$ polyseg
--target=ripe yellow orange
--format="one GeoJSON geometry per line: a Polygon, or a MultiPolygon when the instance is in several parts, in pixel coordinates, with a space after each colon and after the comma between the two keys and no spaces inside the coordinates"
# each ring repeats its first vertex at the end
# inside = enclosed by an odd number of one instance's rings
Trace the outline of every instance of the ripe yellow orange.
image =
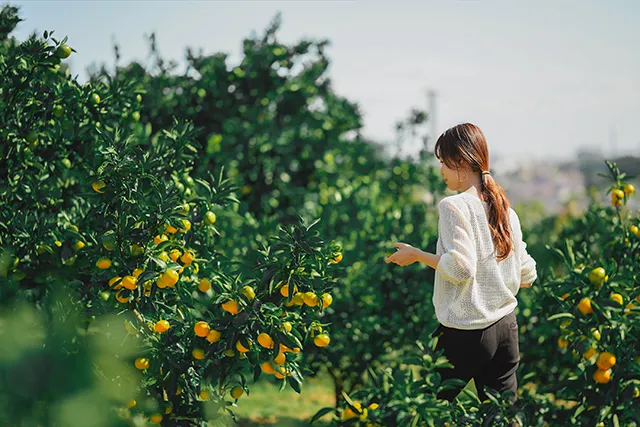
{"type": "Polygon", "coordinates": [[[342,261],[343,257],[342,253],[338,253],[334,258],[330,260],[331,265],[332,264],[336,264],[342,261]]]}
{"type": "Polygon", "coordinates": [[[98,193],[102,194],[104,193],[103,189],[106,187],[106,183],[104,181],[100,180],[95,180],[97,181],[93,181],[92,186],[93,190],[98,193]]]}
{"type": "Polygon", "coordinates": [[[333,300],[333,298],[331,294],[327,293],[323,293],[321,296],[321,298],[323,302],[323,308],[327,308],[328,307],[332,304],[333,300]]]}
{"type": "Polygon", "coordinates": [[[123,289],[119,289],[116,293],[116,295],[115,296],[117,301],[121,303],[127,303],[129,300],[129,293],[123,289]],[[125,293],[125,295],[122,294],[125,293]]]}
{"type": "Polygon", "coordinates": [[[250,286],[247,285],[242,288],[241,293],[249,300],[253,300],[255,297],[255,293],[254,289],[250,286]]]}
{"type": "Polygon", "coordinates": [[[154,244],[157,245],[158,245],[163,242],[168,240],[168,236],[165,235],[167,234],[163,234],[160,236],[161,235],[156,235],[154,239],[154,244]]]}
{"type": "Polygon", "coordinates": [[[114,276],[109,280],[108,284],[113,287],[114,290],[116,290],[122,287],[122,285],[120,282],[122,278],[118,276],[114,276]],[[115,287],[114,285],[115,283],[115,287]]]}
{"type": "Polygon", "coordinates": [[[290,302],[290,305],[293,305],[300,306],[304,305],[304,296],[305,294],[300,292],[296,292],[298,293],[295,293],[290,302]]]}
{"type": "Polygon", "coordinates": [[[558,346],[562,349],[566,348],[567,347],[569,342],[561,337],[559,337],[557,342],[558,346]]]}
{"type": "Polygon", "coordinates": [[[612,367],[616,364],[616,358],[612,353],[608,352],[602,352],[598,357],[596,364],[600,370],[606,370],[612,367]]]}
{"type": "Polygon", "coordinates": [[[195,324],[194,329],[195,334],[200,337],[207,337],[210,331],[210,327],[207,323],[203,321],[200,321],[195,324]]]}
{"type": "Polygon", "coordinates": [[[169,257],[175,262],[177,262],[178,258],[182,255],[181,254],[180,250],[176,249],[172,249],[169,254],[169,257]]]}
{"type": "Polygon", "coordinates": [[[238,314],[239,310],[239,306],[237,301],[233,300],[231,300],[222,304],[222,308],[226,311],[234,315],[238,314]]]}
{"type": "Polygon", "coordinates": [[[191,264],[195,258],[195,253],[194,255],[193,251],[185,251],[185,252],[180,259],[185,266],[187,266],[191,265],[191,264]]]}
{"type": "Polygon", "coordinates": [[[245,353],[249,352],[252,347],[252,343],[250,341],[248,342],[249,346],[249,348],[244,347],[240,340],[239,339],[236,343],[236,349],[241,353],[245,353]]]}
{"type": "Polygon", "coordinates": [[[211,290],[212,285],[210,280],[206,278],[202,278],[199,283],[198,289],[202,292],[207,292],[210,288],[211,290]]]}
{"type": "Polygon", "coordinates": [[[610,299],[616,302],[621,305],[623,305],[623,298],[621,294],[617,293],[613,293],[610,295],[610,299]]]}
{"type": "Polygon", "coordinates": [[[182,219],[181,221],[184,227],[184,228],[179,229],[178,231],[182,232],[186,232],[190,230],[191,228],[191,222],[187,219],[182,219]]]}
{"type": "MultiPolygon", "coordinates": [[[[289,286],[288,284],[284,284],[280,289],[280,292],[282,296],[287,297],[289,296],[289,286]]],[[[297,292],[297,286],[294,285],[294,293],[297,292]]]]}
{"type": "Polygon", "coordinates": [[[288,333],[291,332],[292,328],[292,326],[291,322],[287,321],[285,321],[284,323],[283,321],[283,326],[284,330],[288,333]]]}
{"type": "Polygon", "coordinates": [[[149,368],[149,360],[146,358],[137,358],[134,363],[135,367],[140,370],[145,370],[149,368]]]}
{"type": "Polygon", "coordinates": [[[171,225],[167,224],[165,227],[165,232],[168,233],[173,234],[177,233],[178,230],[174,227],[171,225]]]}
{"type": "Polygon", "coordinates": [[[196,360],[200,360],[204,359],[205,355],[205,351],[199,348],[197,348],[192,351],[192,355],[196,360]]]}
{"type": "Polygon", "coordinates": [[[212,328],[206,338],[207,341],[211,343],[214,343],[220,340],[221,338],[221,333],[218,331],[212,328]]]}
{"type": "Polygon", "coordinates": [[[631,225],[629,229],[631,233],[635,235],[636,237],[640,237],[640,229],[635,225],[631,225]]]}
{"type": "Polygon", "coordinates": [[[206,390],[202,390],[199,394],[200,398],[203,400],[208,400],[210,397],[210,393],[206,390]]]}
{"type": "Polygon", "coordinates": [[[330,342],[330,338],[328,334],[325,333],[317,335],[314,339],[314,344],[319,347],[323,347],[327,346],[330,342]]]}
{"type": "Polygon", "coordinates": [[[158,287],[163,288],[170,287],[174,286],[177,282],[179,278],[179,273],[174,270],[166,270],[156,281],[158,287]]]}
{"type": "Polygon", "coordinates": [[[85,243],[81,241],[77,241],[73,246],[73,249],[76,251],[83,249],[86,245],[85,243]]]}
{"type": "Polygon", "coordinates": [[[276,365],[279,366],[285,363],[286,361],[286,357],[285,353],[281,351],[278,354],[273,360],[276,365]]]}
{"type": "Polygon", "coordinates": [[[304,292],[303,300],[305,304],[311,307],[313,307],[317,305],[319,301],[318,297],[315,293],[311,292],[306,292],[305,294],[304,292]]]}
{"type": "Polygon", "coordinates": [[[159,333],[163,333],[167,331],[170,327],[170,325],[168,321],[166,320],[159,320],[155,325],[154,327],[155,331],[159,333]]]}
{"type": "Polygon", "coordinates": [[[612,372],[611,369],[604,370],[600,369],[597,369],[593,376],[594,381],[600,384],[605,384],[609,382],[610,381],[612,372]]]}
{"type": "Polygon", "coordinates": [[[139,277],[143,272],[143,270],[139,268],[137,268],[132,272],[132,276],[136,278],[140,278],[139,277]]]}
{"type": "Polygon", "coordinates": [[[233,387],[230,393],[231,397],[234,399],[239,399],[244,393],[244,392],[243,388],[239,386],[234,386],[236,387],[233,387]]]}
{"type": "Polygon", "coordinates": [[[270,374],[274,374],[275,372],[275,370],[271,362],[267,361],[261,364],[261,368],[264,373],[270,374]]]}
{"type": "Polygon", "coordinates": [[[127,404],[127,408],[132,408],[136,406],[137,404],[136,400],[134,399],[130,401],[127,404]]]}
{"type": "Polygon", "coordinates": [[[273,340],[269,334],[264,332],[259,334],[257,339],[259,344],[263,347],[266,348],[273,348],[274,344],[273,340]]]}
{"type": "Polygon", "coordinates": [[[624,193],[628,195],[632,195],[635,191],[633,184],[626,184],[624,188],[624,193]]]}
{"type": "Polygon", "coordinates": [[[578,305],[578,310],[583,314],[592,314],[593,310],[591,306],[591,301],[590,299],[585,297],[581,299],[578,305]]]}
{"type": "Polygon", "coordinates": [[[568,293],[566,293],[564,294],[560,297],[564,302],[568,297],[569,299],[570,294],[568,293]]]}
{"type": "Polygon", "coordinates": [[[127,289],[131,290],[135,290],[137,286],[137,278],[133,276],[125,276],[122,280],[122,285],[127,289]]]}
{"type": "Polygon", "coordinates": [[[107,269],[111,267],[112,266],[112,262],[110,259],[106,258],[101,258],[96,262],[96,266],[101,269],[107,269]]]}
{"type": "Polygon", "coordinates": [[[597,352],[595,348],[592,347],[590,348],[584,352],[583,356],[585,360],[589,360],[590,359],[595,355],[597,354],[597,352]]]}
{"type": "Polygon", "coordinates": [[[158,258],[165,262],[167,262],[169,258],[169,256],[167,252],[166,251],[162,251],[158,256],[158,258]]]}
{"type": "Polygon", "coordinates": [[[161,423],[163,418],[161,414],[154,414],[150,417],[150,421],[157,424],[161,423]]]}

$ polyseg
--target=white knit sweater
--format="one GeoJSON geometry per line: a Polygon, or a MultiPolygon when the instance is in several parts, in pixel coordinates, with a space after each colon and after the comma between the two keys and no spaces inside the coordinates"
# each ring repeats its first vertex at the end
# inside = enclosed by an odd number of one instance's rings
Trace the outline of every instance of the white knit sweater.
{"type": "Polygon", "coordinates": [[[441,257],[436,269],[433,299],[437,320],[445,326],[460,329],[481,329],[489,326],[514,310],[517,305],[516,295],[521,284],[533,283],[537,277],[535,260],[526,252],[526,244],[522,239],[522,233],[518,216],[514,210],[510,208],[510,222],[512,233],[513,249],[507,258],[498,262],[494,252],[494,247],[488,223],[486,202],[482,201],[474,194],[464,192],[442,199],[439,205],[439,233],[436,253],[441,257]]]}

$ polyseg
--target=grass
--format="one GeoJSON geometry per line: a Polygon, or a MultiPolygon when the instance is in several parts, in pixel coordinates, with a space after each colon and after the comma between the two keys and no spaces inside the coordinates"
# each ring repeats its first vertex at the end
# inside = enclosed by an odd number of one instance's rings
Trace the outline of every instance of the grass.
{"type": "MultiPolygon", "coordinates": [[[[239,424],[228,424],[243,427],[273,426],[282,427],[301,427],[306,426],[327,427],[331,418],[331,414],[325,416],[312,425],[308,422],[317,411],[325,407],[334,407],[333,383],[330,377],[323,372],[314,378],[306,378],[302,388],[301,394],[297,394],[288,386],[283,391],[279,391],[280,383],[273,377],[261,377],[258,383],[252,384],[250,388],[251,394],[243,397],[238,401],[238,406],[234,411],[238,416],[239,424]]],[[[466,389],[476,394],[475,386],[473,380],[467,385],[466,389]]],[[[462,393],[458,398],[462,400],[471,399],[462,393]]]]}
{"type": "MultiPolygon", "coordinates": [[[[306,378],[299,395],[288,386],[280,392],[280,381],[272,377],[263,377],[255,384],[251,385],[251,394],[240,399],[235,411],[240,420],[238,426],[245,427],[265,426],[294,427],[310,426],[309,421],[317,411],[325,407],[334,407],[333,384],[329,376],[320,374],[315,378],[306,378]]],[[[328,426],[332,415],[327,415],[320,420],[314,423],[313,426],[322,427],[328,426]]]]}

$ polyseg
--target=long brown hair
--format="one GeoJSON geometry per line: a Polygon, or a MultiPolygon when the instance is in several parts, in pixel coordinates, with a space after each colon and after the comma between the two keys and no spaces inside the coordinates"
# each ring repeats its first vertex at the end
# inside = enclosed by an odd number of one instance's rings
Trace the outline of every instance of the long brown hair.
{"type": "Polygon", "coordinates": [[[485,136],[477,126],[469,123],[463,123],[446,130],[438,139],[435,145],[434,152],[435,156],[451,169],[457,169],[461,166],[470,167],[472,171],[481,174],[481,195],[488,205],[488,222],[498,260],[504,260],[510,253],[512,248],[511,233],[509,218],[509,202],[504,191],[490,174],[482,174],[483,171],[489,171],[489,154],[485,136]]]}

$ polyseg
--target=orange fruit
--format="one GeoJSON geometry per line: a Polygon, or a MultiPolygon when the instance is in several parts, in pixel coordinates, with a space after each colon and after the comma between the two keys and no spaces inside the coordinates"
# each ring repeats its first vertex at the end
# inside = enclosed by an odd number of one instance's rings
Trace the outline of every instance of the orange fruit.
{"type": "Polygon", "coordinates": [[[616,293],[612,293],[610,296],[610,299],[616,302],[621,305],[623,305],[623,298],[621,294],[616,293]]]}
{"type": "Polygon", "coordinates": [[[327,308],[328,307],[332,304],[333,300],[333,298],[331,294],[327,293],[323,293],[321,296],[321,298],[323,302],[323,308],[327,308]]]}
{"type": "Polygon", "coordinates": [[[210,327],[207,323],[203,321],[200,321],[195,324],[194,329],[195,334],[200,337],[207,337],[210,331],[210,327]]]}
{"type": "Polygon", "coordinates": [[[602,352],[598,357],[596,364],[600,370],[606,370],[612,367],[616,364],[616,358],[612,353],[608,352],[602,352]]]}
{"type": "Polygon", "coordinates": [[[211,343],[214,343],[220,340],[221,338],[221,333],[218,331],[213,329],[212,328],[206,337],[206,340],[211,343]]]}
{"type": "Polygon", "coordinates": [[[315,293],[311,292],[305,292],[303,296],[303,300],[305,304],[311,307],[313,307],[317,305],[319,301],[318,297],[315,293]]]}
{"type": "Polygon", "coordinates": [[[278,354],[273,360],[276,365],[279,366],[285,363],[286,359],[286,354],[285,356],[284,352],[279,352],[278,354]]]}
{"type": "Polygon", "coordinates": [[[206,278],[204,278],[200,280],[198,288],[201,292],[207,292],[210,288],[211,290],[212,285],[210,280],[206,278]]]}
{"type": "Polygon", "coordinates": [[[254,289],[250,286],[247,285],[242,288],[241,293],[249,300],[253,300],[255,297],[255,293],[254,289]]]}
{"type": "Polygon", "coordinates": [[[200,360],[204,359],[205,355],[205,351],[199,348],[197,348],[192,351],[192,355],[196,360],[200,360]]]}
{"type": "Polygon", "coordinates": [[[236,343],[236,347],[239,352],[241,353],[245,353],[249,352],[252,346],[252,344],[253,343],[249,342],[249,349],[245,348],[239,339],[236,343]]]}
{"type": "Polygon", "coordinates": [[[611,378],[611,373],[612,373],[611,369],[603,370],[599,369],[594,373],[593,377],[594,381],[600,384],[605,384],[609,382],[611,378]]]}
{"type": "Polygon", "coordinates": [[[134,364],[137,369],[141,370],[145,370],[149,368],[149,360],[146,358],[139,358],[135,360],[134,364]]]}
{"type": "Polygon", "coordinates": [[[327,346],[330,342],[330,338],[328,334],[325,333],[317,335],[314,339],[314,344],[319,347],[323,347],[327,346]]]}
{"type": "Polygon", "coordinates": [[[123,286],[127,289],[131,290],[135,290],[137,287],[137,278],[133,276],[125,276],[122,280],[122,286],[123,286]]]}
{"type": "Polygon", "coordinates": [[[588,360],[592,358],[597,352],[595,348],[591,347],[586,351],[584,352],[583,356],[585,360],[588,360]]]}
{"type": "Polygon", "coordinates": [[[593,310],[591,306],[591,301],[590,299],[585,297],[581,299],[578,305],[578,310],[583,314],[592,314],[593,310]]]}
{"type": "Polygon", "coordinates": [[[222,308],[226,311],[232,314],[236,315],[239,311],[239,307],[238,302],[234,300],[230,300],[222,304],[222,308]]]}
{"type": "Polygon", "coordinates": [[[263,332],[259,334],[257,339],[259,344],[263,347],[266,348],[273,348],[274,344],[274,342],[272,338],[271,338],[269,334],[263,332]]]}
{"type": "Polygon", "coordinates": [[[155,325],[154,327],[155,331],[159,333],[163,333],[167,331],[170,327],[170,325],[168,321],[166,320],[159,320],[155,325]]]}
{"type": "Polygon", "coordinates": [[[236,387],[233,387],[230,393],[232,398],[237,399],[239,399],[244,393],[244,392],[243,388],[239,386],[234,386],[236,387]]]}
{"type": "Polygon", "coordinates": [[[111,267],[112,266],[112,262],[110,259],[106,258],[101,258],[96,262],[96,266],[101,269],[107,269],[111,267]]]}
{"type": "Polygon", "coordinates": [[[177,282],[179,278],[179,273],[174,270],[167,270],[156,280],[158,287],[163,288],[170,287],[174,286],[177,282]]]}
{"type": "Polygon", "coordinates": [[[262,362],[261,367],[262,371],[268,374],[274,374],[275,372],[275,370],[271,362],[267,361],[263,363],[262,362]]]}

